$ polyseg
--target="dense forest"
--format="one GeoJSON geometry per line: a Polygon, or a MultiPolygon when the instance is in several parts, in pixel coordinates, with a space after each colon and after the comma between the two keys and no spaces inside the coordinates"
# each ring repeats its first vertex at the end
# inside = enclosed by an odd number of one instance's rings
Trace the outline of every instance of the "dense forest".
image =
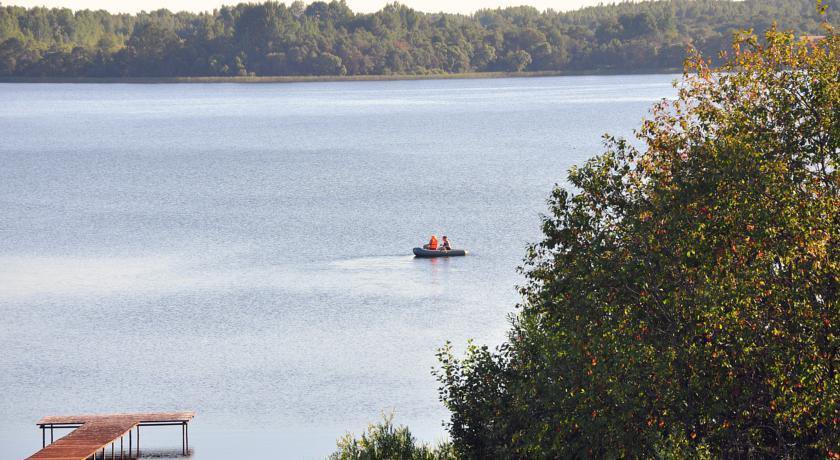
{"type": "MultiPolygon", "coordinates": [[[[689,46],[713,57],[730,43],[734,30],[754,28],[763,31],[778,17],[780,27],[801,34],[821,34],[815,0],[749,0],[742,2],[715,0],[669,0],[597,6],[564,13],[524,7],[478,11],[471,16],[421,13],[396,2],[373,14],[355,14],[342,0],[329,2],[240,4],[205,13],[155,11],[129,15],[100,11],[0,6],[0,76],[59,77],[279,76],[284,75],[375,75],[538,71],[611,72],[679,69],[689,46]]],[[[829,23],[840,23],[840,0],[825,1],[829,23]]]]}

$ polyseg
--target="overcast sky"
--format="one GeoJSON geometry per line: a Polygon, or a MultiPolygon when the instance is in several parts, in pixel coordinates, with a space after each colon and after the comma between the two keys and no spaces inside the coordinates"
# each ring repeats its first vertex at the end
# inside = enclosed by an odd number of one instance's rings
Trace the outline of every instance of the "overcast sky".
{"type": "MultiPolygon", "coordinates": [[[[0,0],[0,4],[5,5],[64,7],[75,9],[103,9],[113,12],[136,12],[142,10],[148,11],[163,8],[175,11],[203,11],[212,10],[224,4],[237,4],[240,0],[177,0],[173,1],[155,0],[130,0],[124,1],[102,0],[0,0]]],[[[478,9],[514,6],[525,4],[534,6],[541,10],[550,8],[564,11],[602,3],[614,3],[610,0],[402,0],[401,3],[418,10],[429,12],[437,12],[441,11],[463,13],[471,13],[478,9]]],[[[370,12],[378,10],[387,3],[393,0],[347,0],[348,5],[356,12],[370,12]]],[[[294,0],[286,0],[285,3],[290,3],[294,0]]]]}

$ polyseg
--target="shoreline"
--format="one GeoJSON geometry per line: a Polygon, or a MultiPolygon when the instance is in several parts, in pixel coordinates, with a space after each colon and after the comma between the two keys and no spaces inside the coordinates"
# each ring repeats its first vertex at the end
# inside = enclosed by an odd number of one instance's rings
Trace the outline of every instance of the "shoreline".
{"type": "Polygon", "coordinates": [[[634,71],[541,71],[519,72],[478,72],[451,74],[410,74],[335,76],[209,76],[187,77],[40,77],[8,76],[0,77],[0,83],[45,83],[116,84],[162,84],[185,83],[234,83],[241,84],[252,83],[343,82],[392,81],[478,79],[555,77],[562,76],[591,76],[668,74],[681,73],[683,69],[641,69],[634,71]]]}

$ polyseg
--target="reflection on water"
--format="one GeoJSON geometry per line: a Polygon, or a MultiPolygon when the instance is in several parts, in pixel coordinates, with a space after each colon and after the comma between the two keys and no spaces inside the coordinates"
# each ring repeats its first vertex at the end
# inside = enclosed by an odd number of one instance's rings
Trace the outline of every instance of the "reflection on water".
{"type": "MultiPolygon", "coordinates": [[[[0,353],[0,458],[19,458],[41,446],[34,422],[43,415],[101,412],[195,410],[198,414],[189,431],[195,459],[242,457],[281,445],[277,457],[320,458],[332,451],[336,438],[348,430],[358,433],[385,410],[427,442],[442,438],[446,412],[437,399],[437,384],[430,373],[436,351],[447,339],[462,345],[469,337],[490,345],[501,341],[522,280],[516,272],[527,243],[539,239],[539,215],[553,184],[562,181],[568,168],[599,151],[602,132],[629,135],[654,100],[671,95],[670,76],[599,77],[256,85],[0,85],[0,353]],[[469,257],[415,260],[410,252],[432,234],[447,234],[469,257]]],[[[146,447],[162,453],[172,444],[171,434],[150,432],[146,447]]]]}
{"type": "MultiPolygon", "coordinates": [[[[141,450],[140,456],[136,458],[163,459],[181,459],[193,457],[195,450],[191,447],[185,456],[181,449],[145,449],[141,450]]],[[[115,457],[119,458],[119,452],[115,457]]]]}

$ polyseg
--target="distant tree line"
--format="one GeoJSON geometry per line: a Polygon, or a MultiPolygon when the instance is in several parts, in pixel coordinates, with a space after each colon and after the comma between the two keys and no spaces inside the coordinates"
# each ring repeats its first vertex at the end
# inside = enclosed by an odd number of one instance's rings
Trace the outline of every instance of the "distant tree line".
{"type": "MultiPolygon", "coordinates": [[[[128,15],[100,11],[0,6],[0,76],[59,77],[87,77],[373,75],[453,73],[499,71],[630,71],[680,68],[689,45],[712,57],[729,45],[734,31],[749,28],[764,30],[778,17],[780,27],[801,34],[819,34],[821,19],[812,0],[749,0],[742,2],[715,0],[668,0],[592,7],[565,13],[522,7],[479,11],[471,15],[422,13],[395,2],[372,14],[356,14],[341,0],[310,2],[241,4],[206,13],[157,11],[128,15]]],[[[840,0],[829,0],[829,23],[840,24],[840,0]]]]}

